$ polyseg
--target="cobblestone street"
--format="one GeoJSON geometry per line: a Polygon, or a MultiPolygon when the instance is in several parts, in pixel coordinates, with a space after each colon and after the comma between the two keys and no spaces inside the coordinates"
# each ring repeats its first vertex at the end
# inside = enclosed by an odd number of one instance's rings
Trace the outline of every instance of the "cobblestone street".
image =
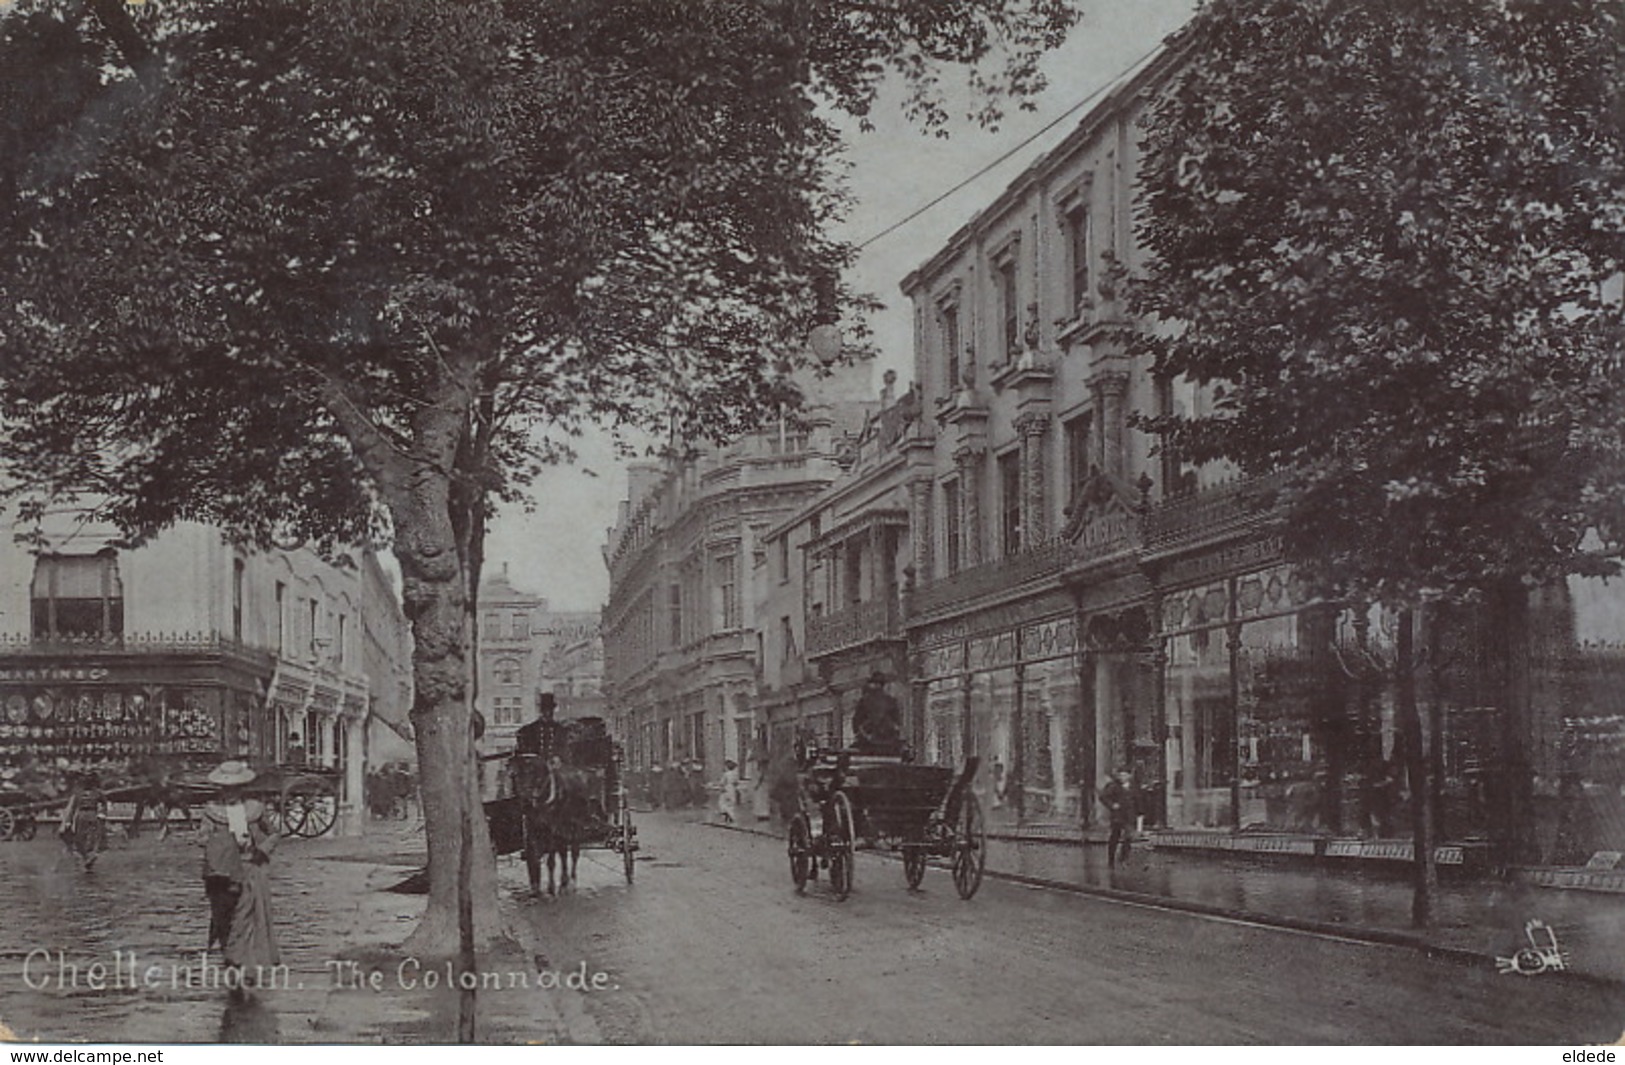
{"type": "MultiPolygon", "coordinates": [[[[524,966],[605,974],[600,991],[505,991],[480,996],[482,1040],[565,1042],[1514,1042],[1613,1041],[1625,1027],[1625,987],[1558,978],[1511,978],[1401,949],[1358,944],[1150,909],[990,880],[969,904],[956,898],[945,870],[932,869],[919,893],[907,892],[898,863],[860,854],[855,895],[839,904],[819,884],[796,896],[777,839],[705,826],[684,815],[652,814],[639,821],[645,847],[631,887],[611,854],[584,852],[579,890],[556,899],[525,899],[521,866],[502,862],[504,904],[522,939],[546,956],[524,966]]],[[[58,976],[56,952],[84,967],[119,951],[165,967],[193,962],[206,934],[194,845],[186,839],[118,841],[90,874],[80,873],[51,838],[0,846],[0,888],[9,911],[0,933],[0,1018],[24,1039],[335,1042],[445,1041],[454,1031],[450,995],[388,985],[381,991],[334,989],[329,961],[350,958],[395,977],[400,944],[423,905],[421,898],[384,891],[408,875],[420,836],[391,824],[362,840],[328,839],[286,846],[275,863],[276,916],[291,985],[234,1008],[220,989],[177,987],[108,990],[28,986],[22,970],[30,950],[50,950],[52,961],[30,965],[32,983],[58,976]]]]}

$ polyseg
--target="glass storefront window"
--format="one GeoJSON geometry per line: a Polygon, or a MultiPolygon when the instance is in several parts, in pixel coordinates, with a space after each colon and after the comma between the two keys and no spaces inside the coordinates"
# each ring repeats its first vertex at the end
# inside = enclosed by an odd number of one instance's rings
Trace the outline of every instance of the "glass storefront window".
{"type": "Polygon", "coordinates": [[[1319,807],[1312,728],[1312,700],[1317,683],[1308,654],[1298,645],[1296,618],[1289,616],[1245,623],[1240,627],[1241,646],[1237,657],[1239,706],[1238,757],[1242,783],[1242,826],[1255,825],[1282,831],[1313,831],[1319,827],[1319,807]]]}
{"type": "Polygon", "coordinates": [[[1078,704],[1078,665],[1075,657],[1032,663],[1026,667],[1023,679],[1023,750],[1025,817],[1030,820],[1076,819],[1078,795],[1068,756],[1073,739],[1075,709],[1078,704]]]}
{"type": "Polygon", "coordinates": [[[1166,642],[1167,665],[1164,692],[1170,825],[1226,828],[1231,824],[1230,785],[1234,773],[1235,735],[1224,627],[1226,590],[1222,584],[1171,594],[1164,602],[1164,628],[1171,633],[1166,642]]]}
{"type": "Polygon", "coordinates": [[[925,760],[928,764],[957,767],[962,761],[962,736],[963,730],[962,691],[958,677],[950,677],[928,681],[926,699],[926,743],[925,760]]]}
{"type": "Polygon", "coordinates": [[[972,753],[981,757],[981,768],[972,784],[992,825],[1015,823],[1023,802],[1022,785],[1013,772],[1016,737],[1014,715],[1016,687],[1016,672],[1014,667],[974,673],[971,680],[970,702],[972,753]]]}

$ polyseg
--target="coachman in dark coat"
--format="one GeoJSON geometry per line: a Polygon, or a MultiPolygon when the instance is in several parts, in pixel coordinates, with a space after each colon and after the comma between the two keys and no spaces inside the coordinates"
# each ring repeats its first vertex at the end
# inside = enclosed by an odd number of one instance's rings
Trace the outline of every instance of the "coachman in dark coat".
{"type": "Polygon", "coordinates": [[[902,753],[901,712],[898,700],[886,691],[887,676],[876,671],[868,680],[855,708],[852,721],[854,737],[853,748],[859,752],[893,755],[902,753]]]}

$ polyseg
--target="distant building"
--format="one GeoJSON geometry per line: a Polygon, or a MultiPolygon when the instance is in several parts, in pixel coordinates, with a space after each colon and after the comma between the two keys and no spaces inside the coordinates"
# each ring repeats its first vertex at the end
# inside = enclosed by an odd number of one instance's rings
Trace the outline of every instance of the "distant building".
{"type": "Polygon", "coordinates": [[[413,642],[409,625],[400,609],[395,581],[386,573],[375,554],[368,553],[362,558],[363,622],[364,632],[363,667],[369,679],[369,708],[367,738],[367,763],[371,769],[389,762],[406,761],[415,765],[416,755],[410,718],[413,692],[412,652],[413,642]]]}
{"type": "Polygon", "coordinates": [[[333,565],[303,547],[261,551],[231,544],[216,528],[183,521],[137,549],[121,549],[117,530],[87,520],[81,511],[60,511],[29,525],[30,548],[6,534],[0,542],[0,765],[93,771],[115,780],[143,762],[203,767],[231,757],[262,764],[294,762],[338,771],[340,830],[358,826],[365,765],[367,716],[376,694],[390,714],[396,713],[407,648],[399,607],[364,552],[333,565]]]}
{"type": "Polygon", "coordinates": [[[516,729],[536,719],[542,695],[552,695],[556,718],[602,716],[602,643],[598,635],[599,615],[593,612],[554,611],[545,597],[516,587],[511,580],[507,563],[502,564],[500,572],[483,583],[479,595],[478,684],[476,707],[484,718],[486,731],[480,745],[483,753],[490,755],[513,750],[516,729]]]}
{"type": "Polygon", "coordinates": [[[603,614],[604,686],[613,728],[626,745],[634,772],[678,761],[699,761],[707,780],[721,776],[724,760],[734,759],[749,776],[758,747],[755,708],[760,633],[778,619],[761,617],[749,581],[766,549],[765,535],[838,476],[837,455],[878,405],[873,400],[825,399],[831,393],[853,394],[853,379],[867,378],[867,364],[807,386],[811,400],[797,420],[772,425],[721,448],[696,447],[689,457],[636,465],[630,469],[628,494],[604,550],[611,588],[603,614]]]}
{"type": "MultiPolygon", "coordinates": [[[[911,390],[900,398],[893,395],[893,375],[889,374],[880,404],[836,454],[837,478],[764,533],[753,573],[761,647],[756,718],[767,731],[768,755],[788,750],[798,737],[824,743],[850,740],[851,712],[866,681],[877,672],[886,675],[891,692],[907,707],[909,670],[900,595],[914,574],[907,476],[910,450],[930,453],[931,437],[922,431],[919,396],[911,390]]],[[[905,736],[914,733],[913,721],[905,721],[905,736]]]]}
{"type": "Polygon", "coordinates": [[[540,643],[541,657],[539,676],[540,691],[553,695],[556,719],[562,720],[605,716],[606,706],[602,691],[604,656],[600,627],[601,617],[598,612],[561,612],[545,610],[537,618],[536,637],[540,643]]]}

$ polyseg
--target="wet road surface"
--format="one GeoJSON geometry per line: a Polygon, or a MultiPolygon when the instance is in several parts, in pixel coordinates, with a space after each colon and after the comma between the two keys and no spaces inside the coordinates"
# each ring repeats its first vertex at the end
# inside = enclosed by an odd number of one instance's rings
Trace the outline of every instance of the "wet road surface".
{"type": "MultiPolygon", "coordinates": [[[[960,901],[945,869],[928,870],[922,892],[906,891],[900,864],[866,852],[858,856],[856,893],[840,904],[819,883],[799,897],[791,885],[781,841],[694,823],[680,815],[651,813],[638,819],[645,846],[633,886],[625,884],[617,854],[585,851],[580,889],[559,899],[525,899],[522,867],[509,858],[500,867],[506,906],[546,952],[548,968],[606,974],[602,990],[561,993],[490,1016],[482,1036],[502,1043],[529,1039],[645,1043],[868,1042],[1389,1043],[1612,1042],[1625,1030],[1625,988],[1556,977],[1507,976],[1398,949],[1296,934],[988,880],[972,902],[960,901]]],[[[0,1018],[26,1037],[172,1042],[301,1042],[447,1039],[453,1030],[429,998],[331,992],[325,964],[342,942],[399,943],[421,909],[421,899],[381,891],[404,876],[422,836],[391,828],[397,838],[291,844],[271,867],[278,934],[295,986],[250,1007],[230,1007],[219,989],[159,987],[133,991],[28,987],[21,977],[28,950],[60,950],[82,965],[123,951],[163,965],[194,959],[207,934],[195,842],[116,842],[91,873],[82,873],[54,840],[0,844],[0,1018]]]]}
{"type": "Polygon", "coordinates": [[[945,870],[932,868],[917,894],[905,890],[900,863],[860,853],[855,894],[843,904],[817,884],[796,895],[780,841],[655,814],[639,820],[647,852],[629,889],[605,852],[584,854],[579,892],[524,907],[556,966],[584,961],[613,975],[617,990],[582,996],[604,1039],[619,1042],[1404,1043],[1613,1042],[1625,1031],[1625,986],[1599,986],[1565,978],[1504,976],[1417,953],[1214,920],[988,880],[972,902],[960,901],[945,870]]]}

